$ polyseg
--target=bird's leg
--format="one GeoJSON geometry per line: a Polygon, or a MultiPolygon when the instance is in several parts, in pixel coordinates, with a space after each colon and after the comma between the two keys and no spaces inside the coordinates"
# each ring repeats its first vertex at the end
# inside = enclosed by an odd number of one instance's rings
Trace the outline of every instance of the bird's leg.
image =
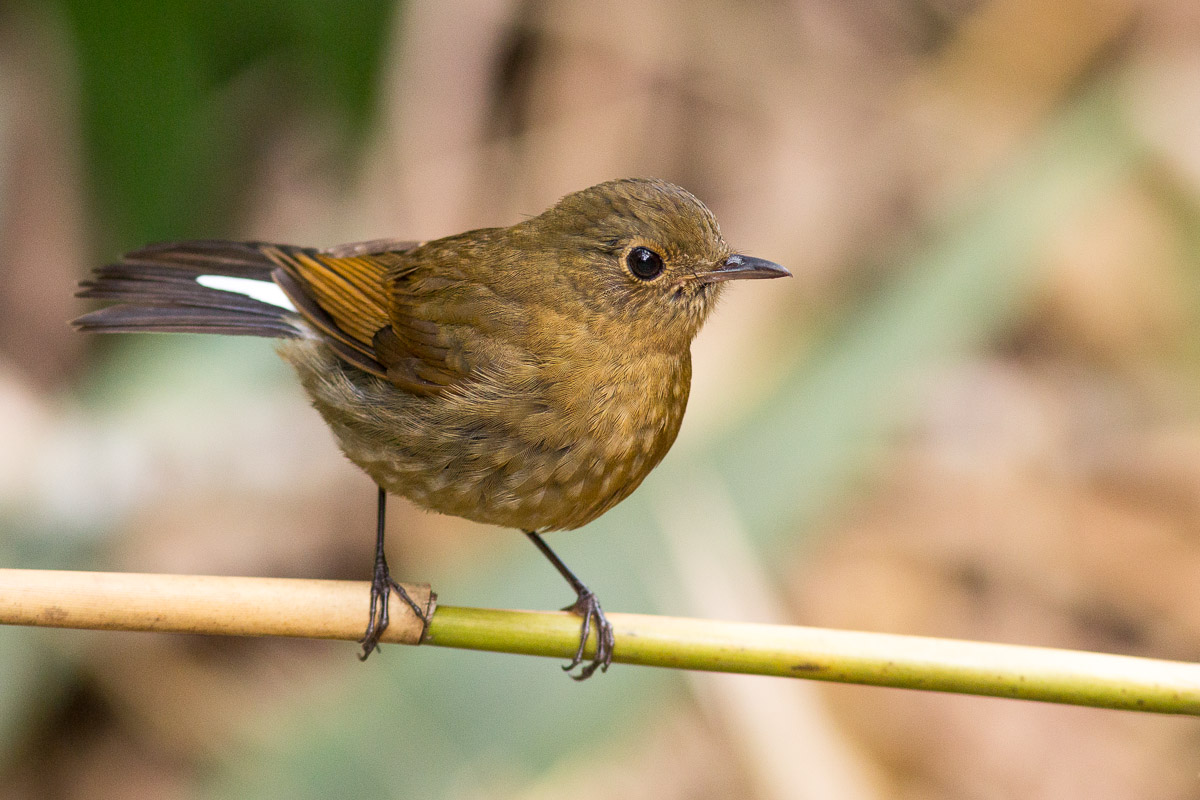
{"type": "Polygon", "coordinates": [[[384,488],[378,487],[376,552],[370,599],[369,619],[367,629],[359,642],[362,646],[362,651],[359,655],[359,660],[364,660],[379,647],[379,641],[389,624],[389,599],[391,590],[395,589],[399,596],[408,604],[423,623],[428,624],[425,613],[408,594],[404,587],[391,578],[384,551],[385,519],[387,496],[384,488]]]}
{"type": "Polygon", "coordinates": [[[568,672],[582,664],[586,645],[594,622],[597,634],[597,645],[592,661],[581,669],[580,674],[571,676],[576,680],[584,680],[592,676],[596,670],[606,671],[612,660],[615,641],[612,626],[608,621],[598,600],[592,591],[577,578],[574,574],[543,540],[540,535],[532,531],[524,532],[566,580],[577,595],[576,603],[563,609],[574,613],[582,617],[581,635],[578,648],[571,662],[562,668],[568,672]]]}

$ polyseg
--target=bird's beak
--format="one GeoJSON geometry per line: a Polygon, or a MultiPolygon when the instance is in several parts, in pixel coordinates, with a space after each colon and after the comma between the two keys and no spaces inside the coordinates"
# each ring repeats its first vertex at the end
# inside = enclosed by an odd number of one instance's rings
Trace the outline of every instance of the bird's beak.
{"type": "Polygon", "coordinates": [[[730,256],[718,267],[711,271],[698,274],[696,279],[702,283],[713,283],[738,279],[763,279],[785,277],[790,277],[791,273],[785,268],[773,262],[757,258],[736,254],[730,256]]]}

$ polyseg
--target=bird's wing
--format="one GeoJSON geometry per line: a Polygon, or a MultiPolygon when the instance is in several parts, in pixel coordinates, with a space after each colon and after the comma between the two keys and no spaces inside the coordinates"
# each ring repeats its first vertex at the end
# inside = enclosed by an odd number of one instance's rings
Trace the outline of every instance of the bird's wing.
{"type": "MultiPolygon", "coordinates": [[[[354,245],[344,246],[333,251],[321,251],[309,248],[263,244],[257,245],[278,267],[271,275],[307,322],[322,334],[340,356],[351,364],[381,377],[386,377],[387,368],[377,358],[373,344],[374,332],[389,325],[388,302],[382,279],[400,251],[383,249],[380,242],[371,250],[352,255],[354,245]]],[[[407,249],[415,245],[410,242],[391,242],[407,249]]]]}
{"type": "Polygon", "coordinates": [[[321,251],[321,255],[337,258],[361,256],[382,255],[390,253],[402,253],[410,251],[421,244],[421,242],[406,240],[382,238],[360,242],[350,243],[327,248],[321,251]]]}
{"type": "Polygon", "coordinates": [[[377,332],[373,340],[378,358],[387,368],[387,377],[402,388],[417,394],[434,395],[465,381],[482,366],[497,360],[493,351],[500,345],[492,334],[497,325],[504,325],[508,313],[481,277],[463,274],[461,261],[431,254],[429,259],[401,259],[385,278],[390,301],[390,325],[377,332]]]}
{"type": "Polygon", "coordinates": [[[420,243],[394,240],[378,240],[322,250],[270,246],[266,253],[280,266],[273,276],[308,322],[325,334],[332,347],[347,361],[414,394],[433,396],[468,377],[472,367],[461,336],[454,336],[450,329],[463,322],[460,297],[473,291],[461,275],[406,260],[402,256],[420,243]]]}

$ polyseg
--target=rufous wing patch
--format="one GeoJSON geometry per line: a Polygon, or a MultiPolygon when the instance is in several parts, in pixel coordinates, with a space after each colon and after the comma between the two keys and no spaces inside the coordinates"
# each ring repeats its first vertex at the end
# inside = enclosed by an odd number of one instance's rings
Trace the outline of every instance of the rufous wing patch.
{"type": "Polygon", "coordinates": [[[320,251],[264,245],[264,252],[280,267],[275,279],[309,323],[325,334],[335,350],[350,363],[388,380],[413,394],[430,395],[439,393],[467,376],[461,367],[463,362],[439,323],[421,316],[435,305],[413,302],[401,290],[406,272],[424,273],[420,268],[406,269],[401,260],[404,252],[418,246],[415,242],[392,240],[377,240],[320,251]]]}

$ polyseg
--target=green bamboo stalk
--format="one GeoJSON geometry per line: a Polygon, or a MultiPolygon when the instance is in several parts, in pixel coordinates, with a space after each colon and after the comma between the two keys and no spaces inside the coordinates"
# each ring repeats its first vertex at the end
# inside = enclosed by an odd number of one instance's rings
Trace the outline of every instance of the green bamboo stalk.
{"type": "MultiPolygon", "coordinates": [[[[1200,664],[1060,649],[804,627],[609,613],[616,635],[614,662],[683,669],[776,676],[1030,700],[1104,708],[1200,716],[1200,664]]],[[[438,606],[423,642],[440,646],[565,658],[573,654],[578,644],[579,619],[563,612],[531,612],[438,606]]]]}

